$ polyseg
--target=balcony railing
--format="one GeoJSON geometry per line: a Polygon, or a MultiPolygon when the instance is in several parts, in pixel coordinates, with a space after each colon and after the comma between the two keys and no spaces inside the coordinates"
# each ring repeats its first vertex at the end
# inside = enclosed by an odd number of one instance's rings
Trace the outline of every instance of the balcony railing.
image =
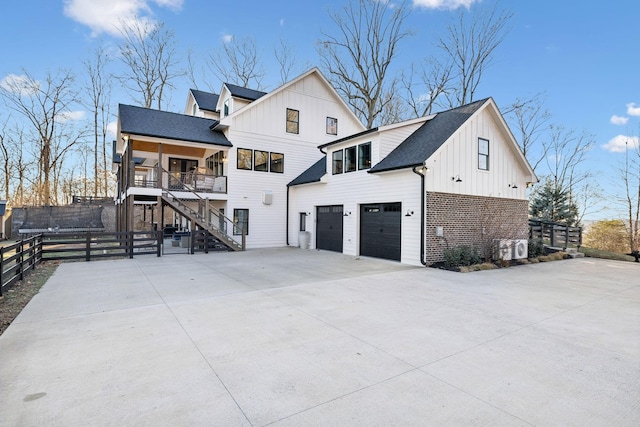
{"type": "Polygon", "coordinates": [[[171,191],[183,191],[207,193],[227,193],[227,177],[204,173],[197,170],[188,172],[170,172],[163,169],[161,176],[161,184],[159,187],[157,177],[156,168],[149,168],[146,172],[142,171],[136,171],[133,184],[134,187],[149,188],[160,188],[171,191]]]}

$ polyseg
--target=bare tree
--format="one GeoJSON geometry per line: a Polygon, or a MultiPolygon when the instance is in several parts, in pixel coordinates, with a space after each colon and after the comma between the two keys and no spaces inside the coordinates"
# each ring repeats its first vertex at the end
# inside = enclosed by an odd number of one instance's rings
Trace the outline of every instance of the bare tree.
{"type": "Polygon", "coordinates": [[[576,190],[577,186],[592,176],[591,171],[584,171],[580,168],[587,157],[588,152],[592,149],[595,144],[594,136],[585,132],[579,133],[573,130],[568,130],[561,126],[555,126],[551,125],[550,129],[547,155],[544,160],[551,180],[555,186],[564,190],[568,190],[570,194],[574,194],[576,190]]]}
{"type": "Polygon", "coordinates": [[[52,202],[57,190],[52,184],[52,179],[66,152],[78,142],[84,135],[83,130],[75,127],[73,118],[72,109],[78,102],[78,93],[75,83],[74,75],[68,70],[60,70],[55,76],[48,72],[43,82],[38,81],[27,72],[23,70],[23,76],[18,76],[5,82],[0,88],[0,92],[7,106],[25,118],[34,134],[35,145],[38,161],[38,169],[36,193],[36,199],[38,203],[48,205],[52,202]]]}
{"type": "Polygon", "coordinates": [[[622,198],[622,204],[625,210],[625,222],[626,234],[631,251],[636,257],[636,261],[639,261],[638,254],[640,250],[640,145],[636,149],[637,158],[630,159],[628,143],[627,141],[627,150],[625,150],[625,161],[621,173],[622,182],[624,187],[624,194],[622,198]]]}
{"type": "Polygon", "coordinates": [[[119,76],[119,80],[125,88],[131,92],[144,107],[149,108],[153,106],[161,111],[166,103],[166,97],[168,90],[174,88],[173,81],[185,73],[179,69],[179,59],[177,54],[174,31],[164,27],[164,23],[152,24],[135,21],[131,23],[122,23],[121,32],[124,41],[120,47],[121,58],[126,67],[123,75],[119,76]]]}
{"type": "Polygon", "coordinates": [[[289,45],[282,39],[280,39],[279,44],[274,50],[274,54],[277,62],[279,66],[280,76],[280,84],[283,84],[289,81],[294,65],[296,62],[296,57],[294,52],[290,45],[289,45]]]}
{"type": "Polygon", "coordinates": [[[408,73],[403,72],[401,80],[405,95],[404,100],[412,111],[414,117],[421,117],[432,113],[434,107],[440,105],[439,100],[441,96],[449,92],[450,88],[452,68],[451,64],[443,64],[434,58],[429,58],[422,66],[416,81],[416,71],[413,63],[410,67],[408,73]],[[420,93],[415,93],[417,88],[420,93]]]}
{"type": "Polygon", "coordinates": [[[452,74],[453,91],[444,93],[451,107],[456,107],[473,101],[477,89],[482,79],[483,74],[490,65],[493,59],[495,51],[504,40],[510,29],[509,24],[514,13],[504,10],[498,10],[498,2],[490,8],[478,11],[471,14],[465,9],[459,9],[452,23],[448,26],[446,34],[440,38],[437,45],[451,61],[453,67],[452,74]]]}
{"type": "Polygon", "coordinates": [[[546,158],[550,148],[548,141],[541,137],[549,128],[549,122],[551,115],[544,105],[541,92],[529,98],[517,98],[507,109],[503,114],[513,123],[520,138],[519,143],[523,153],[535,171],[543,160],[546,158]]]}
{"type": "Polygon", "coordinates": [[[358,116],[368,128],[373,127],[388,102],[395,99],[396,79],[388,75],[390,66],[401,41],[413,33],[403,27],[410,10],[406,2],[396,4],[392,7],[386,2],[374,0],[351,0],[340,12],[330,12],[329,16],[336,28],[336,34],[323,33],[324,39],[318,42],[317,47],[322,66],[328,74],[328,78],[337,90],[352,107],[358,116]]]}
{"type": "Polygon", "coordinates": [[[235,38],[228,42],[222,41],[222,49],[218,50],[210,55],[208,64],[211,69],[223,82],[237,84],[243,87],[248,87],[252,86],[252,89],[263,90],[262,79],[265,75],[263,63],[258,53],[258,49],[254,39],[250,37],[247,37],[236,40],[235,38]]]}
{"type": "Polygon", "coordinates": [[[107,128],[111,117],[110,97],[111,93],[111,83],[106,68],[110,62],[107,53],[101,45],[92,52],[92,58],[83,62],[88,79],[85,90],[87,98],[83,102],[88,107],[92,114],[92,123],[91,132],[93,140],[93,195],[99,195],[108,196],[108,191],[107,136],[108,132],[107,128]]]}
{"type": "Polygon", "coordinates": [[[10,187],[12,167],[12,156],[10,155],[9,148],[11,145],[9,135],[7,131],[7,118],[0,126],[0,154],[2,157],[2,168],[3,172],[2,181],[2,191],[4,194],[4,200],[8,202],[10,194],[10,187]]]}

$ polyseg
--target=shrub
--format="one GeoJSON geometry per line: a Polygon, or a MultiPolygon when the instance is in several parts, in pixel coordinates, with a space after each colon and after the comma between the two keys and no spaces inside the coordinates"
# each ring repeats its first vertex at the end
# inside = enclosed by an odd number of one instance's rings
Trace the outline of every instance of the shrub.
{"type": "Polygon", "coordinates": [[[528,244],[528,258],[535,258],[542,255],[545,255],[544,246],[543,241],[540,239],[529,239],[528,244]]]}
{"type": "Polygon", "coordinates": [[[465,245],[461,245],[450,249],[445,249],[443,253],[445,258],[444,263],[446,268],[475,265],[481,263],[481,258],[477,249],[465,245]]]}

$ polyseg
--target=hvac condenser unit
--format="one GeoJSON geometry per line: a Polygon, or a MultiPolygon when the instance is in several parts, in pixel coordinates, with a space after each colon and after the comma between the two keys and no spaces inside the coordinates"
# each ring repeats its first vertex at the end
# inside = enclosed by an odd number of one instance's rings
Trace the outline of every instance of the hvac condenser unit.
{"type": "Polygon", "coordinates": [[[494,239],[493,243],[494,247],[494,259],[499,260],[512,260],[512,241],[509,239],[494,239]]]}
{"type": "Polygon", "coordinates": [[[513,246],[512,259],[520,259],[527,258],[528,254],[528,239],[518,239],[513,241],[513,246]]]}

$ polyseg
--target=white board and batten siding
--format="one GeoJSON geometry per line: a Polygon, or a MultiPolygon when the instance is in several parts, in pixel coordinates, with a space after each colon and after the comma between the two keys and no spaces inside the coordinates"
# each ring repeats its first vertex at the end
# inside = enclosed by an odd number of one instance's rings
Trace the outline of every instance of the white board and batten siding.
{"type": "Polygon", "coordinates": [[[427,160],[426,165],[429,169],[426,175],[426,191],[516,199],[526,199],[526,185],[534,178],[528,174],[509,135],[496,119],[490,108],[484,108],[471,118],[462,126],[427,160]],[[478,138],[489,140],[489,170],[478,169],[478,138]],[[461,182],[456,182],[458,176],[461,182]]]}
{"type": "Polygon", "coordinates": [[[249,233],[246,240],[248,248],[286,246],[286,211],[287,184],[311,166],[324,155],[316,148],[322,144],[361,131],[362,126],[345,107],[316,75],[312,73],[293,84],[271,93],[231,115],[232,123],[226,135],[234,146],[228,153],[228,191],[227,216],[233,218],[233,209],[249,209],[249,233]],[[237,169],[237,148],[265,151],[284,155],[284,173],[263,172],[237,169]],[[299,134],[286,133],[286,108],[299,110],[299,134]],[[326,130],[326,117],[338,118],[338,135],[327,135],[326,130]],[[272,193],[272,203],[268,205],[263,203],[263,192],[272,193]]]}
{"type": "Polygon", "coordinates": [[[420,177],[409,170],[402,170],[377,174],[370,174],[365,170],[333,175],[329,169],[330,178],[325,182],[306,184],[292,187],[290,195],[289,244],[297,247],[300,222],[299,214],[303,212],[311,213],[306,220],[306,229],[310,234],[310,249],[315,249],[316,239],[316,210],[317,206],[343,205],[343,211],[350,214],[343,217],[343,253],[355,256],[360,255],[360,205],[377,203],[401,203],[401,263],[420,265],[420,177]],[[413,211],[413,216],[405,216],[407,211],[413,211]]]}

